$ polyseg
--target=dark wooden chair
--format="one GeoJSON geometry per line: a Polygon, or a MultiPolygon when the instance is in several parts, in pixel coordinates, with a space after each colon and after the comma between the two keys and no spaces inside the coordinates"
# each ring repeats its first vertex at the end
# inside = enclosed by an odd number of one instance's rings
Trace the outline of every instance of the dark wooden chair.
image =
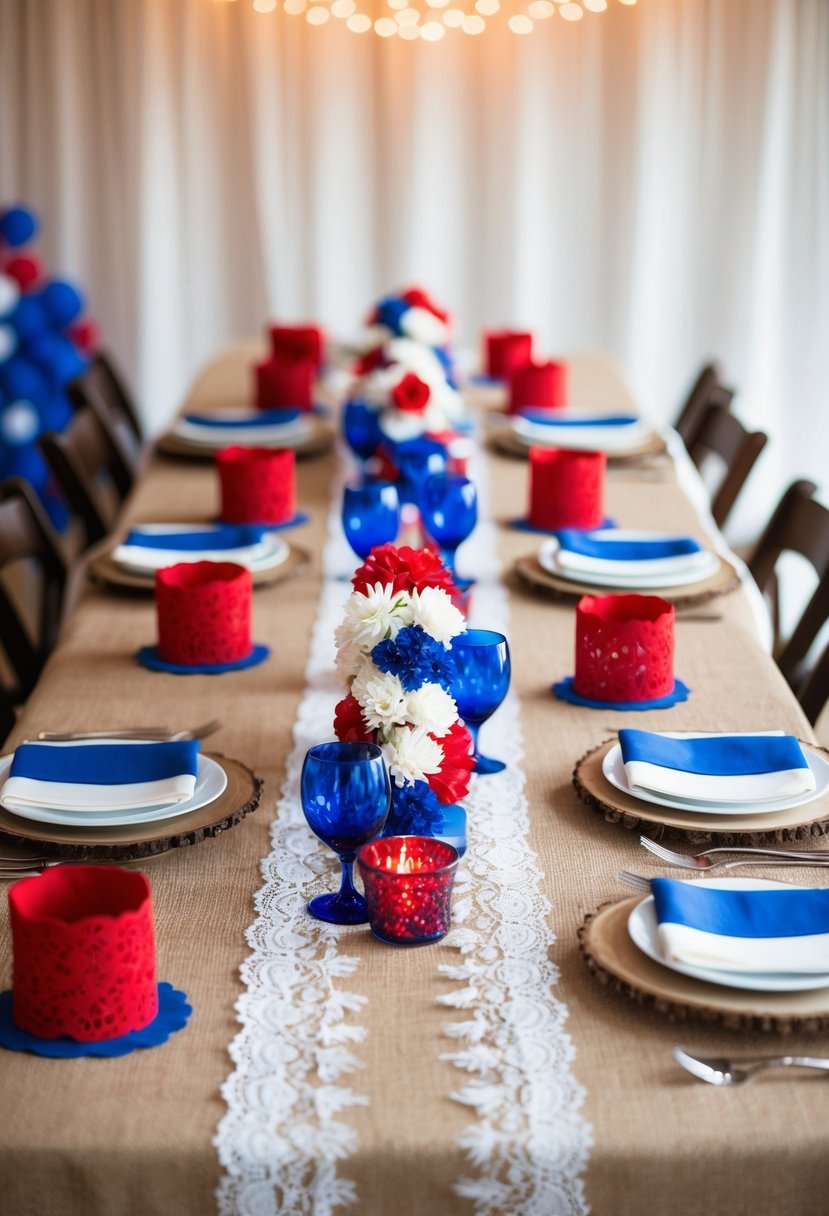
{"type": "Polygon", "coordinates": [[[107,535],[114,523],[121,505],[132,487],[135,477],[135,467],[125,458],[122,448],[98,412],[87,404],[78,409],[63,432],[46,432],[39,438],[39,447],[72,511],[80,518],[85,534],[85,548],[107,535]]]}
{"type": "Polygon", "coordinates": [[[829,643],[824,649],[821,656],[798,690],[798,699],[804,712],[812,725],[816,723],[829,697],[829,643]]]}
{"type": "Polygon", "coordinates": [[[142,441],[140,425],[133,401],[112,361],[104,353],[99,353],[84,372],[69,382],[66,388],[67,395],[76,411],[89,407],[109,433],[113,442],[119,449],[122,460],[134,473],[140,465],[142,441]]]}
{"type": "MultiPolygon", "coordinates": [[[[12,478],[0,483],[0,575],[4,576],[0,581],[0,640],[7,664],[15,683],[5,690],[5,699],[14,704],[25,700],[34,686],[57,638],[63,610],[67,571],[57,538],[39,501],[29,485],[21,478],[12,478]],[[28,586],[27,573],[38,578],[38,590],[33,593],[28,586]],[[35,569],[29,573],[21,563],[16,572],[11,570],[12,563],[30,562],[35,569]],[[35,608],[35,620],[30,621],[29,601],[35,608]]],[[[0,706],[0,732],[3,728],[3,714],[0,706]]]]}
{"type": "Polygon", "coordinates": [[[712,393],[721,386],[721,369],[718,363],[712,362],[703,365],[692,387],[674,424],[674,428],[688,447],[694,436],[711,401],[712,393]]]}
{"type": "Polygon", "coordinates": [[[750,571],[761,590],[770,598],[774,631],[774,655],[785,677],[798,695],[808,676],[808,657],[821,629],[829,617],[829,509],[813,498],[817,487],[806,479],[792,484],[782,497],[763,533],[748,564],[750,571]],[[781,555],[787,552],[798,553],[812,565],[819,580],[816,590],[806,605],[794,630],[788,639],[781,638],[778,576],[776,568],[781,555]]]}
{"type": "Polygon", "coordinates": [[[711,511],[717,526],[722,526],[747,478],[767,442],[767,435],[762,432],[749,432],[735,416],[723,404],[710,404],[689,447],[689,455],[698,469],[708,464],[708,457],[714,456],[725,468],[711,497],[711,511]]]}
{"type": "Polygon", "coordinates": [[[4,692],[0,688],[0,745],[1,747],[16,724],[16,716],[14,707],[11,701],[4,692]]]}

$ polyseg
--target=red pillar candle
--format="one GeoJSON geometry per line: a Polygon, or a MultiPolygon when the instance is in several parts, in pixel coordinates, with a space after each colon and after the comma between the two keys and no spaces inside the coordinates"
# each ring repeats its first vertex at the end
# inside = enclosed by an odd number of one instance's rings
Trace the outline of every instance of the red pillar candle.
{"type": "Polygon", "coordinates": [[[531,361],[533,336],[530,332],[504,330],[506,331],[489,331],[484,333],[485,347],[485,362],[486,374],[492,378],[507,380],[512,370],[531,361]]]}
{"type": "Polygon", "coordinates": [[[252,576],[250,570],[232,563],[203,561],[170,566],[156,572],[155,589],[158,626],[158,654],[166,662],[194,666],[233,663],[248,657],[251,653],[252,576]]]}
{"type": "Polygon", "coordinates": [[[616,702],[650,701],[667,695],[674,689],[674,606],[657,596],[629,595],[585,596],[578,602],[576,613],[576,654],[573,690],[588,699],[616,702]]]}
{"type": "Polygon", "coordinates": [[[13,1020],[20,1029],[49,1041],[65,1035],[82,1043],[114,1038],[144,1028],[157,1016],[158,1006],[152,904],[149,882],[143,873],[109,866],[77,866],[47,870],[43,875],[18,881],[8,892],[13,951],[13,1020]]]}
{"type": "Polygon", "coordinates": [[[313,390],[316,374],[316,366],[313,358],[292,358],[281,354],[272,356],[255,364],[256,407],[262,410],[284,408],[297,408],[309,411],[313,405],[313,390]]]}
{"type": "Polygon", "coordinates": [[[568,403],[569,368],[566,363],[550,361],[542,364],[528,363],[512,369],[509,377],[510,391],[509,413],[514,414],[525,408],[532,407],[543,409],[564,409],[568,403]]]}
{"type": "Polygon", "coordinates": [[[317,370],[323,363],[324,333],[320,327],[312,325],[284,325],[274,324],[269,327],[271,346],[273,355],[290,359],[312,359],[317,370]]]}
{"type": "Polygon", "coordinates": [[[606,453],[534,447],[529,452],[529,503],[528,522],[539,529],[553,531],[560,528],[597,528],[604,521],[604,490],[606,463],[606,453]]]}
{"type": "Polygon", "coordinates": [[[451,892],[459,856],[456,848],[440,840],[416,836],[399,836],[378,839],[362,847],[358,854],[358,865],[364,886],[371,931],[381,940],[396,944],[422,944],[443,937],[449,929],[451,892]]]}
{"type": "Polygon", "coordinates": [[[275,526],[289,522],[296,516],[296,487],[295,454],[292,449],[284,449],[232,446],[217,452],[216,461],[220,479],[221,499],[221,520],[227,523],[249,523],[275,526]]]}

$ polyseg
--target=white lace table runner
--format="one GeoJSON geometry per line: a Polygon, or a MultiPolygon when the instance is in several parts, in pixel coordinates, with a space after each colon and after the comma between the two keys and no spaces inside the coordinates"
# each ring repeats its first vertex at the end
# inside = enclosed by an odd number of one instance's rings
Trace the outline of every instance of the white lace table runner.
{"type": "MultiPolygon", "coordinates": [[[[313,919],[304,909],[308,898],[330,884],[330,853],[307,828],[300,804],[299,778],[306,749],[332,734],[333,710],[343,691],[334,674],[334,634],[350,586],[336,577],[355,566],[338,521],[344,475],[334,492],[323,564],[325,579],[286,776],[271,830],[272,851],[261,863],[264,882],[255,899],[257,918],[246,934],[251,953],[241,968],[246,989],[236,1006],[242,1028],[229,1048],[236,1067],[221,1089],[228,1108],[214,1137],[223,1174],[216,1196],[221,1216],[327,1216],[360,1198],[348,1176],[348,1157],[356,1151],[356,1134],[339,1114],[369,1098],[350,1084],[366,1029],[355,1023],[368,998],[340,988],[337,981],[355,973],[360,961],[348,953],[349,932],[313,919]]],[[[436,975],[457,983],[439,1002],[464,1012],[445,1027],[454,1047],[443,1055],[459,1069],[459,1087],[452,1096],[476,1112],[460,1143],[470,1164],[455,1191],[473,1201],[477,1216],[569,1216],[587,1211],[580,1177],[586,1166],[591,1131],[578,1112],[584,1096],[570,1069],[574,1048],[564,1026],[567,1010],[551,993],[559,974],[548,958],[550,905],[542,893],[537,859],[529,848],[518,704],[512,694],[498,712],[498,755],[510,764],[505,773],[477,780],[465,802],[470,814],[469,848],[461,866],[453,906],[454,927],[442,945],[458,950],[456,963],[439,963],[450,951],[435,951],[436,975]]],[[[495,528],[487,519],[485,469],[478,455],[473,474],[479,489],[481,523],[462,551],[461,565],[480,580],[474,594],[476,623],[508,632],[507,593],[499,581],[495,528]]]]}

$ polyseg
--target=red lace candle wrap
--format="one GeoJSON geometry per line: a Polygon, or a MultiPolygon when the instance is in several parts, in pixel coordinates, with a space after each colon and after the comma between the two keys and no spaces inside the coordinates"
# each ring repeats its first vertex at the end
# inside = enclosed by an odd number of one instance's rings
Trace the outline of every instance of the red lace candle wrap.
{"type": "Polygon", "coordinates": [[[527,363],[512,370],[509,377],[510,389],[509,413],[514,414],[529,406],[543,409],[563,409],[568,405],[569,368],[566,363],[551,361],[543,364],[527,363]]]}
{"type": "Polygon", "coordinates": [[[531,361],[533,337],[532,333],[520,331],[492,331],[484,333],[486,374],[493,378],[507,380],[513,370],[531,361]]]}
{"type": "Polygon", "coordinates": [[[404,944],[418,944],[443,937],[450,927],[450,901],[458,855],[456,848],[438,839],[414,836],[399,836],[379,839],[362,847],[358,855],[358,865],[364,886],[371,929],[379,937],[386,941],[404,944]]]}
{"type": "Polygon", "coordinates": [[[282,325],[274,324],[269,327],[272,352],[274,356],[292,359],[312,359],[316,369],[323,363],[324,333],[320,327],[312,325],[282,325]]]}
{"type": "Polygon", "coordinates": [[[43,875],[19,881],[8,892],[13,949],[13,1020],[19,1028],[46,1040],[65,1036],[84,1043],[117,1037],[147,1026],[158,1012],[152,902],[149,882],[144,874],[109,866],[74,866],[46,871],[43,875]]]}
{"type": "Polygon", "coordinates": [[[554,530],[567,527],[582,528],[596,528],[604,521],[604,492],[606,461],[606,453],[534,447],[529,452],[529,501],[528,520],[533,526],[546,530],[554,530]]]}
{"type": "Polygon", "coordinates": [[[221,489],[221,519],[228,523],[249,523],[276,525],[289,522],[296,515],[296,486],[295,455],[293,449],[281,449],[231,446],[220,451],[216,457],[221,489]]]}
{"type": "Polygon", "coordinates": [[[206,561],[179,564],[156,571],[155,588],[158,626],[158,653],[167,662],[188,665],[231,663],[245,658],[251,653],[252,576],[250,571],[236,564],[206,561]]]}
{"type": "Polygon", "coordinates": [[[576,649],[574,691],[587,698],[604,701],[623,702],[647,701],[665,696],[673,690],[675,681],[673,672],[675,611],[673,605],[657,596],[629,595],[586,596],[578,602],[576,613],[576,649]]]}
{"type": "Polygon", "coordinates": [[[269,357],[255,364],[256,405],[261,410],[284,408],[296,408],[309,411],[313,405],[313,390],[316,374],[316,363],[311,357],[295,358],[281,354],[269,357]]]}

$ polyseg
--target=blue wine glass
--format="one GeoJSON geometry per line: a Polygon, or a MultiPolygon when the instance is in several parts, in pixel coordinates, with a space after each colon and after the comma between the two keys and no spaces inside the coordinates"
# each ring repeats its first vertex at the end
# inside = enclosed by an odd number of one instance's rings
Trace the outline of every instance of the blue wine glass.
{"type": "Polygon", "coordinates": [[[489,718],[503,701],[509,688],[511,667],[508,642],[504,635],[490,630],[472,629],[456,637],[452,644],[452,655],[456,670],[451,690],[461,717],[472,735],[476,774],[487,775],[502,771],[507,766],[502,761],[484,756],[479,752],[478,737],[481,724],[489,718]]]}
{"type": "Polygon", "coordinates": [[[347,444],[363,465],[375,452],[383,437],[379,424],[379,412],[360,399],[353,399],[346,403],[343,414],[343,431],[347,444]]]}
{"type": "Polygon", "coordinates": [[[445,472],[447,463],[446,447],[438,441],[421,437],[413,440],[403,441],[394,446],[392,456],[400,472],[400,496],[405,503],[412,503],[419,507],[421,500],[421,491],[425,480],[431,475],[445,472]]]}
{"type": "Polygon", "coordinates": [[[307,752],[301,773],[300,792],[304,815],[314,834],[339,855],[342,868],[341,886],[337,893],[317,896],[307,906],[316,918],[335,924],[361,924],[369,922],[365,898],[353,886],[353,866],[359,846],[379,836],[384,825],[391,805],[391,785],[380,747],[367,743],[328,742],[313,747],[307,752]]]}
{"type": "Polygon", "coordinates": [[[477,522],[477,494],[475,483],[461,475],[443,473],[428,477],[424,484],[421,497],[421,514],[426,531],[439,546],[442,559],[454,578],[456,553],[460,544],[469,537],[477,522]]]}
{"type": "Polygon", "coordinates": [[[345,487],[342,512],[342,521],[345,533],[350,545],[359,558],[364,560],[375,546],[395,541],[400,527],[400,502],[397,488],[393,483],[384,481],[372,481],[360,486],[345,487]]]}

